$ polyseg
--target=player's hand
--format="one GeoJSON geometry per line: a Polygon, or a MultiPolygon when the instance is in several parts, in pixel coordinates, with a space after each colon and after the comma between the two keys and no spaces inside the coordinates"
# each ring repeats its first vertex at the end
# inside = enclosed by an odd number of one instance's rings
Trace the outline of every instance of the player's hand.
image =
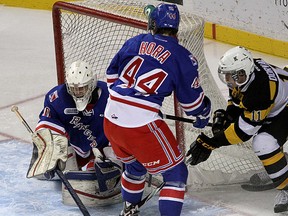
{"type": "Polygon", "coordinates": [[[191,157],[185,162],[188,164],[192,165],[196,165],[200,163],[201,162],[206,161],[209,157],[213,149],[214,150],[216,147],[216,145],[214,145],[211,139],[204,134],[202,132],[197,138],[190,146],[190,148],[186,155],[186,157],[191,157]]]}
{"type": "Polygon", "coordinates": [[[225,130],[226,129],[225,126],[227,115],[225,110],[221,109],[219,109],[215,111],[213,115],[212,130],[213,135],[216,136],[214,135],[220,132],[225,130]]]}
{"type": "Polygon", "coordinates": [[[203,111],[196,116],[196,120],[194,124],[193,122],[193,126],[197,128],[204,128],[208,123],[210,118],[211,112],[211,102],[209,98],[205,96],[204,98],[205,108],[202,110],[203,111]]]}

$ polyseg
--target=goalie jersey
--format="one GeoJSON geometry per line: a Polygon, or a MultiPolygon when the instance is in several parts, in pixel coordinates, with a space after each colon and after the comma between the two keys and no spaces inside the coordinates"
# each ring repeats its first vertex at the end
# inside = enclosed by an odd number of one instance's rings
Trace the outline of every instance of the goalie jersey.
{"type": "Polygon", "coordinates": [[[104,134],[103,125],[103,116],[107,101],[108,93],[107,84],[104,82],[98,81],[95,89],[92,95],[92,100],[90,104],[88,104],[85,110],[81,112],[77,110],[74,100],[68,92],[65,84],[60,85],[53,88],[46,94],[44,102],[44,107],[39,116],[40,119],[36,128],[36,131],[42,128],[49,128],[54,133],[64,135],[68,138],[69,142],[74,148],[75,151],[81,156],[85,158],[89,154],[92,147],[102,148],[108,146],[108,140],[104,134]]]}
{"type": "MultiPolygon", "coordinates": [[[[229,89],[229,96],[227,109],[227,113],[232,123],[225,131],[217,136],[219,143],[226,143],[226,145],[240,143],[248,140],[259,131],[262,126],[278,119],[281,118],[280,113],[285,109],[287,109],[288,97],[288,72],[277,67],[272,66],[261,59],[254,59],[255,69],[250,75],[247,83],[240,87],[234,88],[233,90],[229,89]]],[[[286,142],[286,137],[281,140],[277,140],[281,143],[286,142]]],[[[277,129],[280,134],[282,129],[277,129]]]]}
{"type": "Polygon", "coordinates": [[[117,119],[117,124],[126,127],[138,127],[161,118],[158,114],[165,97],[169,96],[174,92],[176,97],[186,114],[196,116],[202,111],[205,106],[203,90],[199,83],[198,72],[198,63],[195,57],[189,51],[179,44],[177,38],[172,37],[159,34],[154,35],[150,34],[141,34],[126,41],[117,54],[115,55],[106,72],[110,95],[107,106],[109,107],[109,113],[104,114],[108,119],[113,120],[117,119]],[[119,114],[115,107],[121,106],[128,112],[119,114]],[[111,103],[117,103],[112,109],[109,104],[111,103]]]}

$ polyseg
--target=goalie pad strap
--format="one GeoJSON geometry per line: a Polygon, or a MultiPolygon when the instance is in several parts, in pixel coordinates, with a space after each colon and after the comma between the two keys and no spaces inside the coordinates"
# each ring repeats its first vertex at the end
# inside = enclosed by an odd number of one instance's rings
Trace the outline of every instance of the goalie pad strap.
{"type": "Polygon", "coordinates": [[[77,180],[82,181],[80,180],[84,181],[82,180],[89,181],[94,181],[92,180],[96,181],[97,179],[96,173],[93,171],[67,171],[69,172],[65,172],[65,177],[69,180],[77,180]]]}

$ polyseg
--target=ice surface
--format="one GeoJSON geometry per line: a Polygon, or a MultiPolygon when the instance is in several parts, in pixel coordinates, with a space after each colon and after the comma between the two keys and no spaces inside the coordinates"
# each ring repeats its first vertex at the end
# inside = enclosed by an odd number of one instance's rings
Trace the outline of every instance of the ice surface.
{"type": "MultiPolygon", "coordinates": [[[[26,174],[30,161],[32,149],[32,145],[21,141],[7,140],[0,143],[1,156],[0,169],[0,189],[1,193],[0,206],[0,215],[19,216],[64,216],[73,216],[82,215],[78,207],[64,205],[62,202],[61,185],[61,181],[52,181],[38,180],[33,178],[29,179],[26,178],[26,174]]],[[[231,213],[232,211],[224,207],[218,206],[214,206],[208,203],[194,199],[187,198],[183,210],[183,215],[201,215],[205,216],[217,214],[231,213]]],[[[122,204],[113,205],[104,207],[87,208],[91,215],[104,216],[114,216],[118,215],[122,207],[122,204]]],[[[158,215],[157,195],[153,199],[143,206],[141,216],[158,215]]]]}

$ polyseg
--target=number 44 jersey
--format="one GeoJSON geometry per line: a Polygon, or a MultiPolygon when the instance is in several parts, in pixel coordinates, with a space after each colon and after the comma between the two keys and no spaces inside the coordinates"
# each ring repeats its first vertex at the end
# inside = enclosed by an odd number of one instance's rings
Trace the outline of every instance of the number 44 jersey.
{"type": "Polygon", "coordinates": [[[158,34],[154,35],[150,34],[141,34],[128,40],[122,47],[114,57],[107,70],[107,82],[109,87],[110,97],[108,101],[105,117],[118,125],[125,127],[136,127],[141,126],[160,118],[158,114],[163,102],[164,98],[170,96],[173,92],[186,114],[196,116],[205,107],[203,90],[199,83],[197,59],[185,48],[179,44],[177,38],[158,34]],[[112,107],[111,104],[118,104],[112,107]]]}

